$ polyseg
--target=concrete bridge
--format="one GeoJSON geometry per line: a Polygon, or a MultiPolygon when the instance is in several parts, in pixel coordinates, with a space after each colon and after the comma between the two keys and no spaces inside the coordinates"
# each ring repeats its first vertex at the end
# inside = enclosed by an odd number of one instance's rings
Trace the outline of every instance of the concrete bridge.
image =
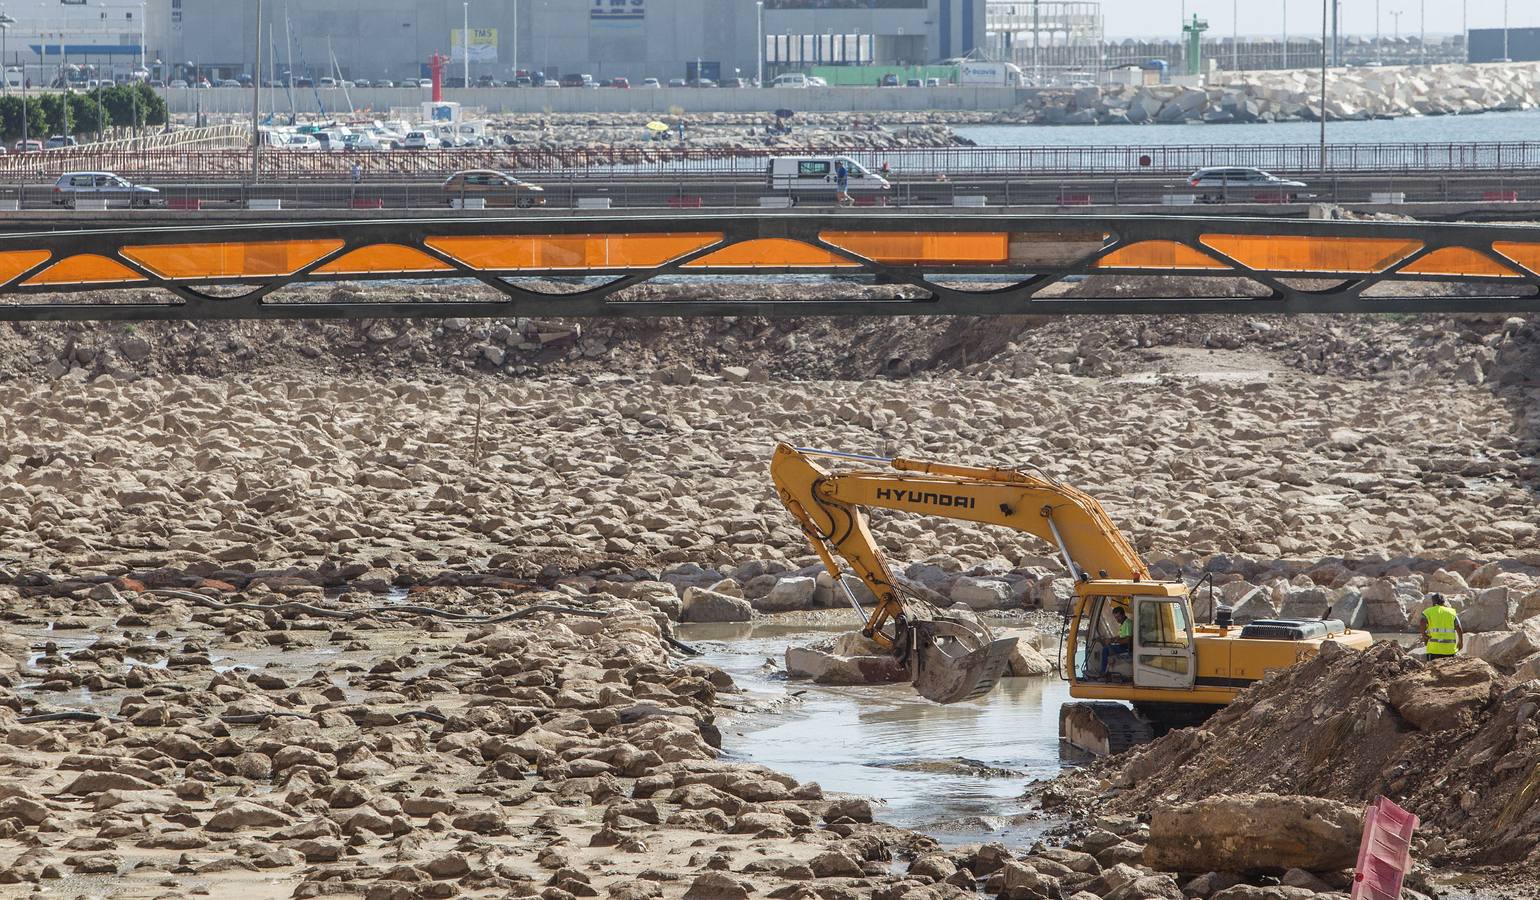
{"type": "Polygon", "coordinates": [[[832,211],[691,212],[465,219],[456,217],[153,227],[12,232],[0,236],[0,321],[595,316],[971,315],[1165,313],[1540,312],[1540,228],[1532,226],[1157,216],[1032,216],[951,210],[874,212],[832,211]],[[477,281],[502,295],[490,301],[381,301],[283,300],[274,292],[304,282],[477,281]],[[1086,276],[1167,276],[1180,298],[1142,298],[1115,290],[1108,296],[1061,295],[1053,286],[1086,276]],[[634,300],[624,289],[664,277],[689,284],[728,280],[707,299],[634,300]],[[807,290],[799,300],[764,300],[763,278],[799,275],[807,290]],[[834,279],[902,288],[889,298],[863,299],[822,287],[834,279]],[[546,292],[512,278],[577,280],[572,291],[546,292]],[[1391,282],[1442,286],[1394,294],[1384,289],[1391,282]]]}

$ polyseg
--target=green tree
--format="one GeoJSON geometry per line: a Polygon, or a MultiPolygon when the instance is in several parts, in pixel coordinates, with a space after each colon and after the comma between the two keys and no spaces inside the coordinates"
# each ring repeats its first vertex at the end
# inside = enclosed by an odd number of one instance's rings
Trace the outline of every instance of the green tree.
{"type": "Polygon", "coordinates": [[[38,100],[45,117],[43,136],[73,134],[73,120],[71,116],[71,105],[66,99],[67,94],[51,92],[43,94],[38,100]]]}
{"type": "Polygon", "coordinates": [[[167,106],[164,98],[145,82],[135,84],[133,90],[138,99],[139,109],[139,120],[142,125],[163,126],[169,121],[167,106]]]}
{"type": "Polygon", "coordinates": [[[23,138],[24,134],[27,138],[42,140],[47,136],[47,119],[39,98],[34,96],[26,98],[25,105],[19,95],[13,94],[8,96],[0,97],[0,140],[8,144],[23,138]],[[23,128],[23,108],[27,114],[26,129],[23,128]]]}
{"type": "Polygon", "coordinates": [[[113,122],[105,107],[105,97],[106,91],[104,88],[101,105],[98,104],[97,90],[84,93],[69,92],[67,98],[73,129],[70,133],[80,135],[92,134],[110,127],[113,122]]]}

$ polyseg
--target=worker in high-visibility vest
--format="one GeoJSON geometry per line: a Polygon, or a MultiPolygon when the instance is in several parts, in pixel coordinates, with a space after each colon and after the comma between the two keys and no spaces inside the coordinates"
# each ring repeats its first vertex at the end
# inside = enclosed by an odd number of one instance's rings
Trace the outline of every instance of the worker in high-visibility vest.
{"type": "Polygon", "coordinates": [[[1464,632],[1457,613],[1449,606],[1441,594],[1436,593],[1431,595],[1431,605],[1423,611],[1421,632],[1428,657],[1455,656],[1463,647],[1464,632]]]}

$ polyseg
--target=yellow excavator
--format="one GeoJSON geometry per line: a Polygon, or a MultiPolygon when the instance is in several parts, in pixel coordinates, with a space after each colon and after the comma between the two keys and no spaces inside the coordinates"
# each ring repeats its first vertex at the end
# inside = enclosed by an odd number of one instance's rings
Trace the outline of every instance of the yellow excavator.
{"type": "Polygon", "coordinates": [[[1149,570],[1097,500],[1082,491],[1027,469],[968,466],[780,445],[775,450],[770,471],[780,499],[798,523],[841,592],[865,621],[862,633],[906,664],[917,692],[933,701],[947,704],[987,695],[1007,667],[1015,639],[997,639],[974,615],[950,613],[923,599],[921,592],[894,579],[870,531],[867,509],[877,508],[997,525],[1034,535],[1054,546],[1075,582],[1075,597],[1060,636],[1060,663],[1072,697],[1091,702],[1065,704],[1060,715],[1061,739],[1094,754],[1116,753],[1172,727],[1197,723],[1268,672],[1316,655],[1326,640],[1361,649],[1370,645],[1370,635],[1333,620],[1266,620],[1235,627],[1227,607],[1210,602],[1214,621],[1198,624],[1185,583],[1152,580],[1149,570]],[[838,556],[875,596],[875,606],[866,613],[847,583],[838,556]],[[831,472],[814,459],[835,459],[884,468],[831,472]]]}

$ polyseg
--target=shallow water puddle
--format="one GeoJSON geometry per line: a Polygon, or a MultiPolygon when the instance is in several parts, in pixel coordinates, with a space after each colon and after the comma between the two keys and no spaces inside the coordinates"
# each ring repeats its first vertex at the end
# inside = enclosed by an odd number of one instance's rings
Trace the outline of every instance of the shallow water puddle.
{"type": "Polygon", "coordinates": [[[684,625],[678,636],[706,654],[699,660],[731,673],[744,695],[722,698],[751,711],[722,719],[724,746],[731,758],[763,764],[802,780],[818,782],[826,791],[857,794],[873,799],[876,815],[887,823],[929,833],[946,845],[998,840],[1009,845],[1029,845],[1053,822],[1027,814],[1027,803],[1019,799],[1029,781],[1053,776],[1063,768],[1057,735],[1059,706],[1069,698],[1067,684],[1055,678],[1007,678],[986,698],[970,703],[941,706],[922,700],[905,685],[828,687],[787,680],[781,671],[766,666],[767,657],[779,661],[788,645],[807,643],[830,631],[806,625],[684,625]]]}

